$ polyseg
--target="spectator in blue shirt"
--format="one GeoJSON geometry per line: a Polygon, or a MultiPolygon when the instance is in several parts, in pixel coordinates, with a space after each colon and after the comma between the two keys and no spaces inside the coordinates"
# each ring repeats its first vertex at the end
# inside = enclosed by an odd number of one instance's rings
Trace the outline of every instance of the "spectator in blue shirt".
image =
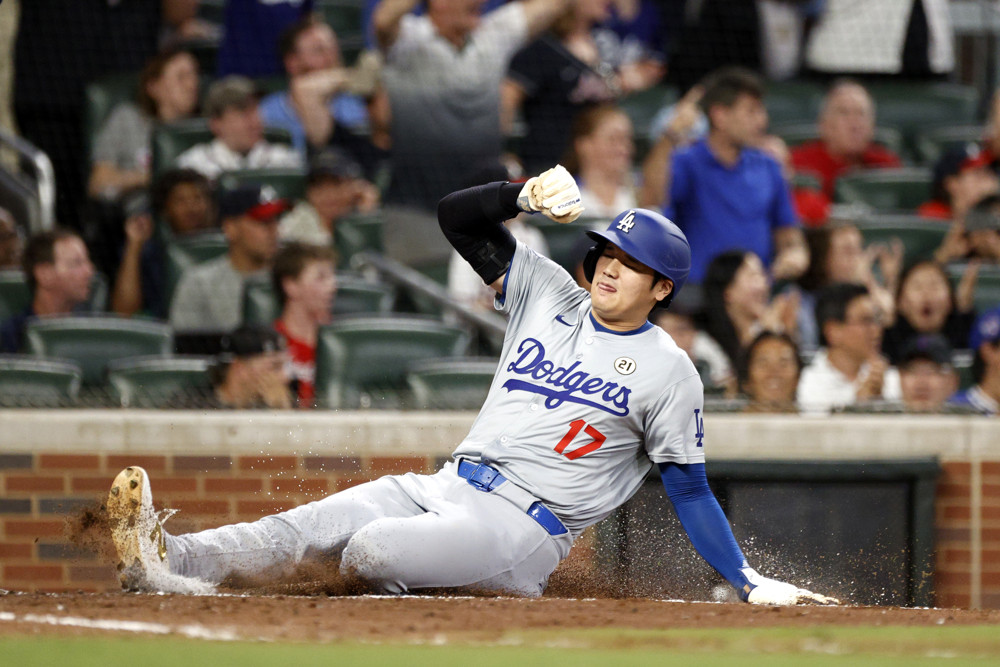
{"type": "Polygon", "coordinates": [[[969,344],[975,355],[972,368],[973,378],[976,384],[970,388],[958,393],[950,400],[949,404],[971,408],[980,414],[996,416],[1000,411],[1000,307],[996,307],[981,315],[974,324],[969,344]]]}
{"type": "Polygon", "coordinates": [[[762,101],[763,87],[757,75],[743,68],[731,67],[715,72],[704,82],[700,105],[709,123],[708,136],[685,148],[675,151],[671,157],[664,213],[685,232],[692,246],[692,266],[689,281],[700,283],[712,258],[729,249],[753,251],[768,265],[774,279],[795,279],[808,267],[808,254],[780,165],[771,157],[754,146],[763,138],[767,124],[767,113],[762,101]]]}
{"type": "Polygon", "coordinates": [[[308,15],[294,23],[283,33],[279,42],[279,50],[289,81],[288,89],[265,97],[260,103],[259,110],[265,126],[283,128],[291,133],[294,147],[304,156],[309,148],[316,149],[339,141],[339,133],[362,129],[367,125],[368,116],[364,99],[347,91],[351,81],[348,71],[343,65],[337,38],[331,27],[315,15],[308,15]]]}

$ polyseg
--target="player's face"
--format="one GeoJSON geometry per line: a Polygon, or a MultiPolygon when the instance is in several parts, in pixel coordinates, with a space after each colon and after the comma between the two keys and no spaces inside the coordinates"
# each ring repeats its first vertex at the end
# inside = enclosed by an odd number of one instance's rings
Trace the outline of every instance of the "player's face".
{"type": "Polygon", "coordinates": [[[859,85],[843,85],[832,92],[828,98],[826,106],[820,120],[819,128],[821,136],[829,151],[836,155],[856,156],[862,154],[874,138],[875,120],[874,105],[866,90],[859,85]]]}
{"type": "Polygon", "coordinates": [[[908,363],[899,369],[902,399],[908,411],[929,412],[938,411],[957,388],[957,380],[954,372],[950,367],[938,364],[928,359],[918,359],[908,363]]]}
{"type": "Polygon", "coordinates": [[[317,260],[308,262],[297,278],[285,280],[284,288],[289,302],[297,302],[301,304],[314,322],[322,325],[330,322],[332,311],[333,301],[336,290],[336,279],[333,263],[328,261],[317,260]]]}
{"type": "Polygon", "coordinates": [[[752,356],[748,361],[746,390],[754,402],[773,407],[786,406],[794,404],[799,375],[795,350],[785,341],[775,338],[770,338],[761,342],[754,348],[752,356]]]}
{"type": "Polygon", "coordinates": [[[615,245],[608,242],[597,262],[590,291],[594,316],[605,326],[614,330],[627,331],[635,329],[643,324],[654,304],[669,294],[672,287],[669,281],[661,280],[653,284],[654,271],[631,257],[615,245]]]}

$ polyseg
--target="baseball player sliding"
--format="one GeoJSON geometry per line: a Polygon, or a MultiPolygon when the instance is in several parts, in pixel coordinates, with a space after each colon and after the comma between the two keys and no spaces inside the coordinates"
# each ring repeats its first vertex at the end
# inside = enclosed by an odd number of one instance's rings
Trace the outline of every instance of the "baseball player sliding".
{"type": "Polygon", "coordinates": [[[388,476],[260,520],[186,535],[167,535],[153,507],[148,475],[140,467],[127,468],[116,477],[107,503],[123,586],[137,590],[206,593],[229,575],[279,576],[306,558],[341,556],[341,573],[361,578],[381,592],[400,593],[427,587],[465,587],[528,596],[541,596],[551,573],[570,551],[574,538],[633,496],[655,464],[679,517],[697,551],[750,603],[781,605],[804,603],[834,604],[839,601],[760,575],[748,565],[706,480],[704,463],[703,388],[694,366],[666,333],[646,320],[653,307],[666,306],[683,285],[690,267],[690,249],[684,234],[660,213],[639,209],[624,211],[602,232],[586,232],[596,242],[584,261],[591,291],[581,290],[562,268],[517,243],[501,223],[523,211],[539,212],[559,222],[573,222],[582,212],[578,187],[566,169],[558,166],[523,184],[493,183],[452,193],[439,203],[439,222],[448,240],[497,294],[496,307],[510,316],[499,367],[486,400],[468,435],[437,474],[388,476]]]}

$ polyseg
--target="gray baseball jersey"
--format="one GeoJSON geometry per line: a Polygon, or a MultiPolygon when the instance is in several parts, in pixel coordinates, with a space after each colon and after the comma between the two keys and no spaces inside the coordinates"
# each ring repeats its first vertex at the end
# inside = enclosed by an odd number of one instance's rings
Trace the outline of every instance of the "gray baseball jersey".
{"type": "Polygon", "coordinates": [[[648,323],[635,332],[612,332],[592,318],[590,294],[579,287],[560,266],[519,244],[506,280],[504,299],[497,298],[498,308],[511,315],[500,362],[487,399],[467,437],[453,454],[486,461],[551,508],[575,536],[603,518],[634,494],[655,462],[704,463],[703,432],[703,386],[693,363],[663,330],[648,323]]]}
{"type": "Polygon", "coordinates": [[[599,326],[590,313],[590,298],[559,266],[518,244],[508,276],[502,307],[511,317],[499,368],[488,397],[467,438],[456,449],[455,456],[491,462],[508,480],[485,494],[468,483],[452,461],[434,476],[411,474],[383,478],[261,520],[178,536],[165,535],[171,572],[216,583],[233,573],[258,576],[284,573],[309,555],[342,556],[341,569],[359,574],[385,592],[400,593],[414,588],[463,586],[533,596],[542,595],[550,573],[568,553],[574,537],[628,499],[639,487],[654,462],[698,463],[703,461],[702,385],[693,364],[666,333],[648,323],[635,332],[616,333],[599,326]],[[569,532],[547,530],[529,514],[539,499],[558,515],[569,532]]]}

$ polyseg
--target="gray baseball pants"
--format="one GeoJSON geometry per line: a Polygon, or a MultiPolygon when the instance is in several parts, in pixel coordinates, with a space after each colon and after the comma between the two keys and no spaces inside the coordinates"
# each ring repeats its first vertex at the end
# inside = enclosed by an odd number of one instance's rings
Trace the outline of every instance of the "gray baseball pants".
{"type": "Polygon", "coordinates": [[[525,512],[537,499],[508,481],[489,493],[478,490],[456,474],[454,461],[435,474],[388,476],[254,522],[236,524],[191,534],[166,537],[171,572],[217,584],[230,575],[277,577],[290,574],[303,559],[341,556],[341,573],[354,573],[385,593],[403,593],[417,588],[461,587],[534,597],[541,595],[553,570],[571,549],[571,534],[552,536],[525,512]]]}

